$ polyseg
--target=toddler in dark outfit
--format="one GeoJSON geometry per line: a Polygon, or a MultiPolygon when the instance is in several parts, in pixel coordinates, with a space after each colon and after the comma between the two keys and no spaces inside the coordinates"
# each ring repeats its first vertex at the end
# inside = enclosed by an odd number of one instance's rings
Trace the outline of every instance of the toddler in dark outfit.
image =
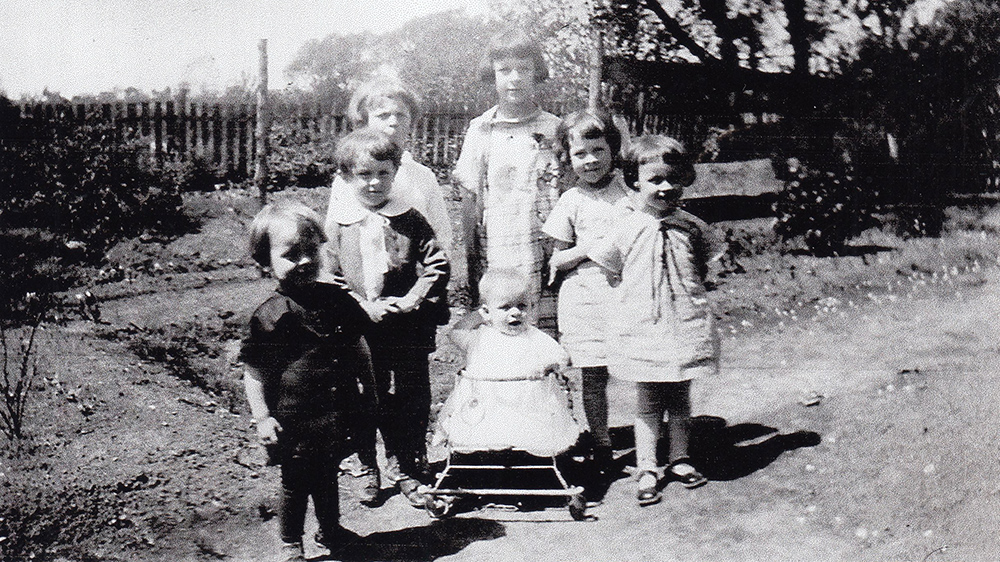
{"type": "Polygon", "coordinates": [[[250,248],[253,259],[279,281],[278,289],[252,315],[249,333],[242,345],[241,359],[247,369],[243,380],[260,441],[267,447],[270,462],[281,466],[281,486],[279,518],[283,560],[304,560],[302,539],[308,498],[312,496],[323,544],[334,551],[353,535],[339,526],[338,466],[341,459],[352,452],[359,423],[374,412],[374,387],[370,355],[361,333],[371,322],[357,301],[341,286],[319,282],[325,238],[319,215],[301,203],[282,201],[264,207],[251,224],[250,248]]]}

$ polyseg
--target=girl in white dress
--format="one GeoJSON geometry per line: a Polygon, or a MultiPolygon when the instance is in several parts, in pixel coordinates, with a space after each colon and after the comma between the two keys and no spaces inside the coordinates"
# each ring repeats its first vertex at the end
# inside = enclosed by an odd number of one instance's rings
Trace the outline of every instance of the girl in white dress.
{"type": "Polygon", "coordinates": [[[556,455],[570,448],[579,437],[579,427],[570,410],[567,391],[561,383],[561,373],[568,367],[569,355],[555,340],[529,323],[529,279],[517,270],[490,269],[486,272],[479,285],[483,306],[460,320],[448,335],[466,354],[467,364],[440,413],[436,442],[447,442],[450,448],[461,452],[516,449],[538,456],[556,455]]]}
{"type": "Polygon", "coordinates": [[[605,111],[580,111],[567,116],[557,131],[557,138],[562,146],[564,164],[572,171],[573,187],[562,194],[543,227],[543,232],[555,240],[555,248],[550,263],[550,284],[560,274],[565,276],[560,285],[557,312],[560,341],[570,354],[572,365],[581,368],[583,404],[593,441],[592,456],[598,475],[607,477],[612,465],[612,450],[608,427],[607,387],[609,380],[607,356],[607,307],[611,289],[607,272],[586,256],[587,252],[598,243],[625,210],[618,203],[627,198],[627,190],[619,171],[622,135],[605,111]]]}
{"type": "Polygon", "coordinates": [[[696,177],[691,157],[680,142],[670,137],[651,135],[634,140],[623,165],[626,180],[633,191],[629,202],[632,212],[616,222],[614,229],[587,255],[620,279],[610,303],[609,341],[614,352],[608,360],[612,376],[636,383],[635,441],[638,473],[637,499],[640,505],[650,505],[661,500],[657,444],[664,413],[670,414],[667,424],[669,442],[667,473],[689,489],[704,484],[707,480],[692,464],[688,452],[691,409],[691,381],[718,371],[719,343],[705,285],[707,270],[713,254],[707,233],[708,224],[678,207],[684,187],[691,185],[696,177]]]}

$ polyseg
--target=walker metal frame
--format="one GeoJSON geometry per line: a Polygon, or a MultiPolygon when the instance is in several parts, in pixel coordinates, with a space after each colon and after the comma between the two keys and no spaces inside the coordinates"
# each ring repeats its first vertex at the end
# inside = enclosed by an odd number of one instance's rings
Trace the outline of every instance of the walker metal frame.
{"type": "MultiPolygon", "coordinates": [[[[457,497],[520,496],[549,497],[565,497],[570,515],[574,520],[581,521],[586,519],[586,503],[583,495],[584,487],[570,485],[563,476],[557,465],[555,456],[543,457],[534,457],[546,461],[535,464],[507,463],[503,464],[478,464],[458,463],[455,459],[455,451],[449,451],[445,468],[439,473],[433,486],[422,486],[420,491],[426,498],[425,508],[432,518],[441,518],[450,514],[452,504],[457,497]],[[445,482],[459,472],[468,471],[491,471],[489,470],[518,471],[551,471],[561,487],[555,488],[483,488],[458,486],[444,487],[445,482]]],[[[470,450],[459,453],[490,453],[495,451],[470,450]]]]}

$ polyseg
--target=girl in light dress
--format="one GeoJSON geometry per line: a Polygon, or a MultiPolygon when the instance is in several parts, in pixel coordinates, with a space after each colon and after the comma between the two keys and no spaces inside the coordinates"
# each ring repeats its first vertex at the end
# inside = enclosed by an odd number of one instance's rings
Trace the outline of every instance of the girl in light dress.
{"type": "Polygon", "coordinates": [[[528,298],[533,307],[530,312],[533,324],[555,336],[556,295],[545,287],[544,270],[549,248],[541,227],[559,196],[559,168],[555,148],[555,133],[560,121],[558,117],[541,109],[538,103],[540,85],[549,75],[539,44],[518,28],[499,33],[490,40],[480,70],[481,81],[495,86],[498,104],[470,122],[453,176],[462,188],[464,238],[467,242],[468,285],[475,303],[479,298],[475,293],[481,273],[488,268],[514,268],[529,278],[528,298]]]}
{"type": "Polygon", "coordinates": [[[610,372],[613,376],[636,384],[635,439],[638,474],[637,501],[644,506],[661,501],[661,474],[657,446],[664,413],[669,415],[667,426],[669,441],[666,474],[690,489],[708,482],[693,464],[689,454],[692,381],[718,371],[719,343],[706,290],[706,277],[713,255],[706,222],[680,209],[680,199],[684,188],[692,184],[696,176],[692,158],[681,142],[667,136],[649,135],[632,141],[623,165],[626,181],[632,191],[628,205],[632,211],[617,221],[612,230],[587,255],[620,279],[609,303],[610,372]]]}
{"type": "Polygon", "coordinates": [[[555,340],[530,323],[529,281],[522,273],[510,269],[491,269],[485,273],[479,285],[483,306],[457,322],[448,337],[466,353],[466,368],[458,377],[455,387],[439,414],[439,429],[434,439],[437,444],[447,442],[451,449],[461,452],[516,449],[538,456],[556,455],[568,449],[578,440],[580,429],[570,410],[568,395],[560,375],[568,367],[569,355],[555,340]]]}
{"type": "Polygon", "coordinates": [[[587,256],[587,252],[609,231],[614,223],[625,211],[619,203],[629,196],[619,171],[622,135],[606,111],[578,111],[566,117],[556,134],[563,149],[564,160],[576,178],[573,186],[562,195],[543,226],[543,232],[555,240],[555,248],[550,263],[550,284],[559,275],[563,275],[558,298],[558,325],[561,343],[569,351],[573,366],[581,368],[583,405],[593,441],[592,460],[599,476],[608,476],[612,465],[612,449],[608,426],[607,386],[609,381],[607,362],[606,309],[611,289],[607,272],[587,256]]]}

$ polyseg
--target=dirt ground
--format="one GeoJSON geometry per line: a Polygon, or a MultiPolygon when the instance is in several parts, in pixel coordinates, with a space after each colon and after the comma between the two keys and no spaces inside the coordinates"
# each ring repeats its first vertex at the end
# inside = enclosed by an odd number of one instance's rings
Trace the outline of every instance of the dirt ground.
{"type": "MultiPolygon", "coordinates": [[[[1000,212],[981,206],[952,210],[949,232],[939,238],[906,240],[876,231],[855,242],[856,255],[834,259],[768,252],[738,258],[741,271],[724,276],[714,294],[723,335],[722,373],[696,383],[694,453],[711,482],[695,491],[668,484],[661,504],[640,509],[626,471],[632,460],[628,412],[631,388],[619,382],[609,388],[621,475],[585,522],[572,521],[565,508],[517,510],[476,506],[437,521],[389,492],[380,508],[365,508],[356,503],[350,477],[342,478],[342,524],[360,536],[334,558],[310,543],[311,560],[573,561],[864,560],[924,561],[995,560],[1000,548],[1000,420],[996,374],[1000,369],[1000,212]]],[[[241,394],[238,366],[232,361],[243,324],[275,284],[250,267],[243,249],[244,231],[255,205],[246,192],[220,192],[189,197],[189,212],[202,222],[199,231],[174,240],[139,239],[117,247],[90,287],[100,300],[99,323],[65,311],[66,321],[46,324],[40,363],[43,375],[31,396],[27,441],[0,454],[0,559],[69,561],[268,560],[276,554],[276,468],[264,466],[241,394]]],[[[446,397],[457,364],[434,360],[435,404],[446,397]]],[[[762,220],[722,225],[760,233],[762,220]]],[[[297,194],[321,202],[323,189],[297,194]]],[[[432,460],[443,459],[443,450],[432,449],[432,460]]],[[[580,468],[570,457],[568,476],[580,468]]]]}

